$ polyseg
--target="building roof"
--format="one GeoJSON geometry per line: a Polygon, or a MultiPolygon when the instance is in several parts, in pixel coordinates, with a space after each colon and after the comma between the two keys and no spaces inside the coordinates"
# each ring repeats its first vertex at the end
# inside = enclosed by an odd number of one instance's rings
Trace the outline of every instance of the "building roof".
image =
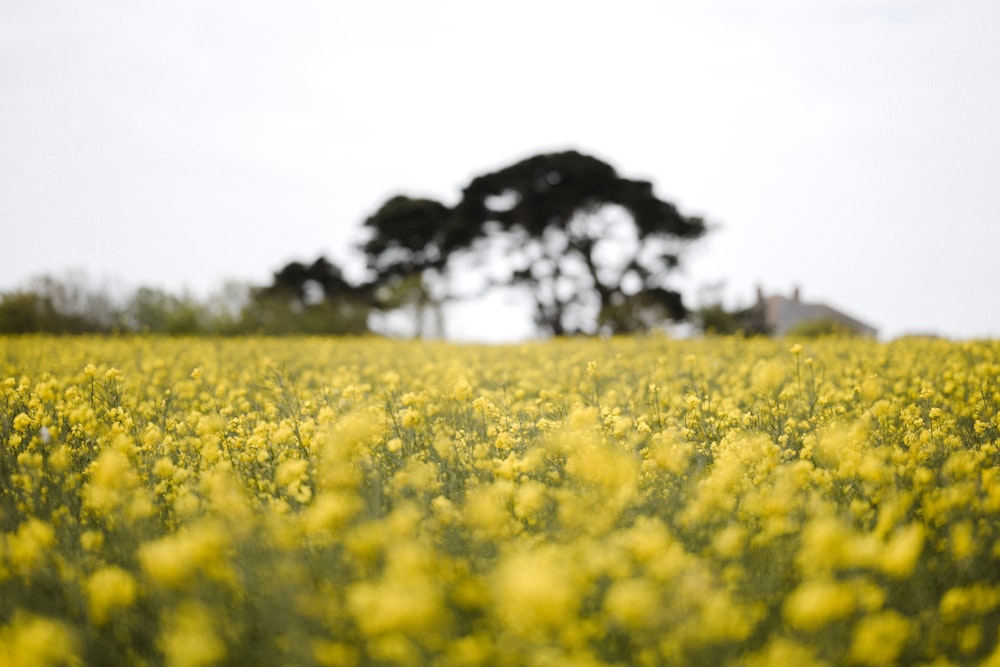
{"type": "Polygon", "coordinates": [[[825,321],[835,322],[860,335],[873,337],[877,336],[877,329],[824,303],[816,302],[803,302],[797,287],[790,298],[780,295],[775,295],[765,298],[762,292],[758,289],[758,305],[763,306],[766,329],[773,335],[780,336],[786,335],[797,326],[806,322],[825,321]]]}

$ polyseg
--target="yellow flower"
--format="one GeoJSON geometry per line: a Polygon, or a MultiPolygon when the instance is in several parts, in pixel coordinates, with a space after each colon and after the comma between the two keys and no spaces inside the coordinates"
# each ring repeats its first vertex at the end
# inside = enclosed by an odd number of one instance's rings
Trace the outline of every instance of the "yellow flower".
{"type": "Polygon", "coordinates": [[[966,520],[955,523],[951,528],[950,533],[951,550],[955,560],[959,561],[967,559],[975,555],[980,548],[974,534],[974,528],[970,521],[966,520]]]}
{"type": "Polygon", "coordinates": [[[648,464],[643,467],[652,468],[655,474],[666,472],[676,476],[682,475],[688,468],[695,449],[694,443],[683,440],[675,434],[667,432],[653,434],[650,442],[645,451],[646,460],[648,464]]]}
{"type": "Polygon", "coordinates": [[[803,575],[812,577],[831,574],[841,566],[854,545],[848,525],[834,517],[821,517],[811,520],[802,530],[801,546],[796,558],[796,565],[803,575]]]}
{"type": "Polygon", "coordinates": [[[514,447],[517,443],[516,437],[508,431],[502,431],[497,436],[495,443],[496,448],[501,451],[504,452],[508,451],[514,447]]]}
{"type": "Polygon", "coordinates": [[[89,469],[90,477],[82,492],[84,508],[91,514],[110,525],[115,525],[120,511],[129,520],[141,519],[151,515],[154,509],[149,497],[141,486],[139,478],[128,457],[123,451],[130,446],[125,436],[117,436],[113,447],[106,448],[89,469]]]}
{"type": "Polygon", "coordinates": [[[292,425],[286,422],[281,422],[271,435],[271,438],[274,443],[279,444],[285,443],[293,439],[295,435],[295,431],[292,425]]]}
{"type": "Polygon", "coordinates": [[[827,667],[828,663],[817,658],[815,649],[789,638],[778,636],[771,638],[765,647],[758,652],[740,659],[741,663],[749,667],[764,667],[785,666],[806,667],[827,667]]]}
{"type": "Polygon", "coordinates": [[[808,631],[818,630],[824,626],[848,617],[855,610],[855,600],[851,589],[846,583],[825,579],[806,580],[786,598],[783,607],[784,617],[793,628],[808,631]]]}
{"type": "Polygon", "coordinates": [[[747,531],[739,524],[733,523],[719,530],[713,538],[712,545],[715,551],[724,558],[734,559],[742,555],[747,542],[747,531]]]}
{"type": "Polygon", "coordinates": [[[941,599],[939,605],[939,611],[942,618],[949,623],[953,623],[971,619],[975,619],[991,612],[1000,606],[1000,589],[984,584],[976,584],[969,587],[957,587],[949,589],[941,599]]]}
{"type": "Polygon", "coordinates": [[[85,587],[88,598],[88,608],[91,620],[96,626],[101,626],[107,623],[112,613],[118,610],[128,608],[136,600],[138,589],[136,581],[127,571],[115,566],[106,566],[96,571],[88,577],[85,587]]]}
{"type": "Polygon", "coordinates": [[[357,496],[330,491],[319,494],[303,515],[304,527],[310,539],[326,543],[333,542],[336,536],[336,531],[343,527],[356,513],[361,508],[361,503],[357,496]]]}
{"type": "Polygon", "coordinates": [[[642,579],[627,579],[613,582],[605,597],[604,610],[615,624],[630,630],[646,628],[655,626],[659,620],[663,606],[661,597],[653,581],[642,579]]]}
{"type": "Polygon", "coordinates": [[[86,551],[91,552],[98,552],[103,548],[104,542],[104,536],[103,532],[95,530],[89,530],[81,533],[80,538],[81,547],[86,551]]]}
{"type": "Polygon", "coordinates": [[[757,362],[754,366],[751,372],[751,386],[754,392],[759,394],[770,395],[779,391],[783,385],[786,379],[786,371],[784,366],[777,361],[764,359],[757,362]]]}
{"type": "Polygon", "coordinates": [[[540,515],[549,497],[548,488],[542,483],[535,480],[525,480],[518,485],[513,502],[513,512],[518,518],[527,522],[531,525],[536,525],[540,519],[540,515]]]}
{"type": "Polygon", "coordinates": [[[909,637],[912,625],[908,619],[894,610],[888,610],[861,618],[855,626],[848,657],[855,663],[877,667],[895,664],[909,637]]]}
{"type": "Polygon", "coordinates": [[[442,588],[439,583],[432,552],[421,545],[411,543],[395,545],[388,555],[388,561],[380,579],[372,581],[362,581],[351,585],[347,592],[348,607],[361,630],[369,637],[401,632],[420,634],[438,628],[445,618],[442,588]]]}
{"type": "Polygon", "coordinates": [[[65,624],[58,620],[31,615],[17,610],[11,623],[0,627],[0,665],[15,667],[42,667],[64,665],[82,665],[82,659],[78,656],[79,642],[77,635],[65,624]]]}
{"type": "Polygon", "coordinates": [[[175,466],[172,460],[168,457],[161,457],[154,463],[153,472],[159,479],[168,479],[172,477],[175,471],[175,466]]]}
{"type": "Polygon", "coordinates": [[[199,603],[188,601],[166,611],[157,642],[157,646],[163,654],[167,667],[201,667],[218,663],[226,654],[226,647],[216,631],[215,616],[212,611],[199,603]]]}
{"type": "Polygon", "coordinates": [[[440,471],[435,463],[421,461],[417,459],[410,459],[405,466],[394,475],[389,485],[396,493],[403,493],[409,490],[417,493],[435,495],[439,490],[441,486],[439,479],[440,471]]]}
{"type": "Polygon", "coordinates": [[[485,666],[490,664],[492,645],[490,639],[480,634],[476,635],[466,636],[450,642],[443,663],[457,667],[468,667],[485,666]]]}
{"type": "Polygon", "coordinates": [[[24,523],[20,525],[15,533],[7,536],[6,559],[14,571],[23,575],[28,575],[42,567],[56,542],[54,529],[52,525],[35,518],[30,518],[24,523]]]}
{"type": "Polygon", "coordinates": [[[229,536],[221,523],[208,522],[196,525],[175,534],[142,544],[137,554],[140,565],[145,575],[158,585],[167,588],[182,588],[196,585],[196,578],[198,574],[225,581],[233,577],[227,558],[229,536]]]}
{"type": "Polygon", "coordinates": [[[233,661],[226,643],[246,641],[246,605],[261,598],[274,603],[254,608],[275,664],[357,664],[658,664],[724,654],[726,664],[868,664],[974,662],[1000,665],[995,622],[1000,596],[990,565],[999,557],[1000,474],[992,464],[1000,451],[1000,342],[810,341],[810,356],[794,341],[726,339],[679,341],[661,337],[559,340],[510,348],[364,339],[56,339],[0,338],[0,432],[8,482],[0,513],[0,597],[9,608],[0,625],[0,663],[73,664],[103,652],[97,636],[126,641],[134,624],[153,620],[153,640],[123,647],[136,662],[197,665],[233,661]],[[59,586],[73,619],[30,616],[48,584],[59,586]],[[919,579],[933,579],[944,595],[898,597],[919,579]],[[81,610],[95,633],[73,632],[81,610]],[[779,624],[765,614],[777,605],[779,624]]]}
{"type": "Polygon", "coordinates": [[[902,579],[910,576],[915,568],[921,554],[924,542],[925,532],[922,524],[914,523],[897,530],[890,538],[881,552],[879,563],[880,569],[885,573],[895,578],[902,579]]]}
{"type": "Polygon", "coordinates": [[[279,464],[275,472],[275,484],[280,488],[285,488],[296,482],[303,480],[306,474],[308,467],[308,461],[304,459],[291,459],[279,464]]]}
{"type": "Polygon", "coordinates": [[[28,414],[22,412],[15,416],[12,424],[15,431],[24,432],[28,431],[31,428],[33,420],[28,414]]]}
{"type": "Polygon", "coordinates": [[[565,625],[566,620],[577,617],[582,593],[571,556],[560,546],[550,544],[534,549],[518,551],[503,557],[493,576],[493,610],[503,626],[524,637],[532,638],[544,635],[565,625]]]}
{"type": "Polygon", "coordinates": [[[509,536],[513,529],[509,507],[514,495],[514,485],[510,480],[499,479],[492,483],[473,487],[466,492],[462,514],[469,528],[493,539],[503,539],[509,536]]]}
{"type": "Polygon", "coordinates": [[[311,643],[312,655],[316,663],[324,667],[352,667],[359,664],[359,657],[357,648],[346,643],[326,640],[315,640],[311,643]]]}
{"type": "Polygon", "coordinates": [[[568,431],[561,434],[557,450],[567,446],[572,448],[564,468],[568,476],[583,485],[585,491],[591,492],[603,511],[600,516],[593,515],[590,520],[595,528],[600,529],[600,520],[613,521],[615,516],[637,494],[638,469],[637,460],[621,449],[600,439],[589,430],[584,432],[568,431]],[[574,437],[578,438],[573,446],[574,437]]]}

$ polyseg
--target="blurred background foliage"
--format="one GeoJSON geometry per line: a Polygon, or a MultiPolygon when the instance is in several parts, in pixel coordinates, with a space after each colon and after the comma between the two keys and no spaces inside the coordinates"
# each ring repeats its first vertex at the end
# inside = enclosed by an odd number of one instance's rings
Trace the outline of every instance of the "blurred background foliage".
{"type": "MultiPolygon", "coordinates": [[[[156,287],[142,286],[129,293],[94,284],[81,272],[35,278],[22,287],[0,294],[0,334],[145,333],[163,335],[340,335],[385,334],[379,324],[387,314],[411,323],[408,330],[418,337],[443,337],[446,303],[477,300],[496,288],[516,291],[532,312],[537,336],[636,334],[684,321],[697,331],[713,334],[768,334],[754,308],[730,311],[717,302],[691,310],[669,280],[687,245],[711,229],[702,218],[683,215],[672,204],[656,197],[652,183],[621,177],[609,163],[575,151],[538,154],[471,180],[454,207],[429,199],[398,194],[387,199],[361,226],[364,237],[355,247],[355,260],[364,265],[364,275],[350,280],[342,268],[322,255],[310,263],[293,261],[273,272],[269,285],[226,283],[219,292],[202,299],[190,293],[173,294],[156,287]]],[[[812,327],[807,334],[837,333],[828,327],[812,327]]]]}

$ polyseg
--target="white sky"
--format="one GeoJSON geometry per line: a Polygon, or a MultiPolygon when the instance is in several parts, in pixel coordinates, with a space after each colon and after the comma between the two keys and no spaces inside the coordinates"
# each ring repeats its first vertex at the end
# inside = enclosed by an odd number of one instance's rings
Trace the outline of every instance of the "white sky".
{"type": "MultiPolygon", "coordinates": [[[[0,291],[13,289],[34,276],[83,269],[94,279],[207,293],[229,278],[263,284],[288,260],[347,259],[364,218],[397,191],[454,203],[470,178],[538,152],[574,148],[606,159],[626,177],[652,179],[659,195],[718,227],[690,250],[679,282],[689,305],[697,305],[699,288],[722,282],[727,305],[749,305],[757,287],[787,293],[800,284],[804,299],[825,301],[879,328],[884,339],[908,332],[933,332],[955,337],[1000,336],[1000,2],[993,0],[686,0],[597,2],[580,0],[281,2],[234,0],[106,1],[4,0],[0,8],[0,291]]],[[[455,333],[495,339],[518,318],[489,316],[493,303],[465,316],[455,333]]]]}

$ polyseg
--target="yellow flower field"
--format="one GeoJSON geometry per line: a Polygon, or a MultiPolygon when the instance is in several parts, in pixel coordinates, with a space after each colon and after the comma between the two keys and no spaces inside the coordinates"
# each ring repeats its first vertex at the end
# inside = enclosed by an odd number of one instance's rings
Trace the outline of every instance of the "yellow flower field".
{"type": "Polygon", "coordinates": [[[490,347],[364,339],[25,338],[0,339],[0,665],[895,665],[1000,665],[1000,343],[742,340],[588,339],[490,347]]]}

